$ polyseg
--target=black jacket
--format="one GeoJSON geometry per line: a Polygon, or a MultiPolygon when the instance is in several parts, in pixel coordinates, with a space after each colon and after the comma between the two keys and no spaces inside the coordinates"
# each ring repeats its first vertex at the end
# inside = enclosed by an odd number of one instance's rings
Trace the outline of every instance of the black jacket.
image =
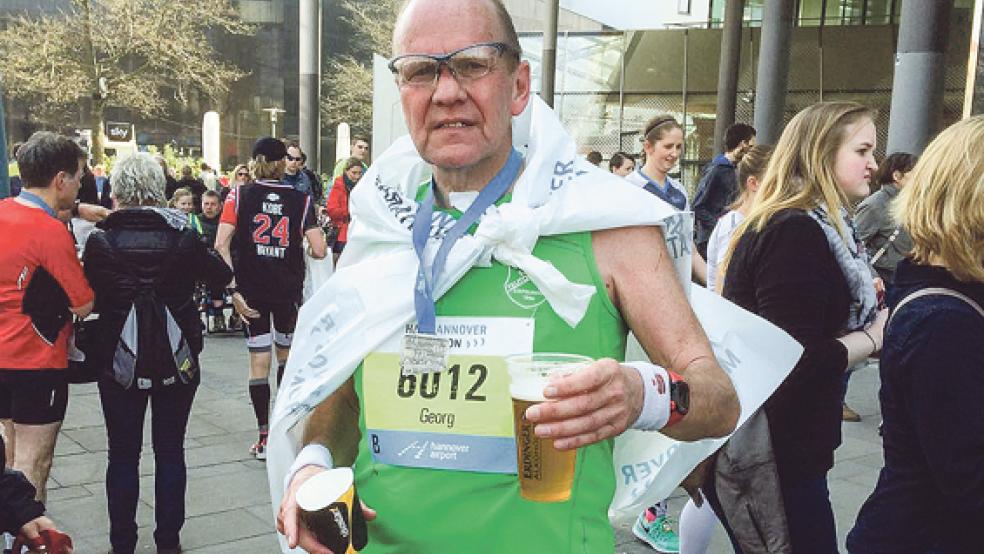
{"type": "Polygon", "coordinates": [[[943,267],[916,264],[907,258],[898,265],[894,286],[888,288],[888,304],[893,313],[886,327],[880,365],[880,402],[883,425],[884,464],[874,490],[861,508],[847,542],[849,552],[866,554],[981,553],[980,529],[984,519],[984,410],[980,409],[984,389],[984,319],[971,305],[957,298],[941,295],[924,296],[897,308],[904,298],[924,288],[941,287],[960,292],[984,307],[984,283],[959,281],[943,267]]]}
{"type": "Polygon", "coordinates": [[[749,231],[739,239],[732,257],[723,289],[724,297],[743,308],[764,318],[787,332],[804,347],[804,352],[790,374],[765,404],[780,481],[789,485],[824,475],[833,466],[833,452],[841,442],[841,423],[843,380],[847,364],[847,349],[836,338],[841,336],[849,312],[850,292],[845,278],[818,223],[801,210],[787,209],[774,214],[761,232],[749,231]]]}
{"type": "Polygon", "coordinates": [[[727,206],[735,200],[737,188],[737,173],[736,166],[723,155],[719,155],[706,167],[698,185],[694,200],[693,207],[695,222],[695,241],[706,257],[706,245],[719,218],[727,212],[727,206]]]}
{"type": "Polygon", "coordinates": [[[197,282],[203,282],[216,289],[221,289],[231,280],[232,272],[217,254],[210,252],[194,231],[187,228],[177,229],[155,210],[132,208],[113,212],[88,238],[83,261],[86,276],[96,295],[94,311],[100,314],[96,332],[91,333],[94,338],[86,353],[103,379],[112,380],[112,358],[124,323],[137,292],[126,266],[138,277],[142,286],[150,287],[157,280],[156,294],[170,309],[196,359],[203,346],[199,313],[193,295],[197,282]],[[109,243],[110,238],[117,247],[118,256],[109,243]]]}
{"type": "Polygon", "coordinates": [[[165,173],[165,178],[166,182],[165,187],[165,197],[168,201],[172,198],[174,193],[179,187],[178,181],[173,177],[165,173]]]}
{"type": "Polygon", "coordinates": [[[111,189],[108,178],[104,177],[96,177],[90,172],[86,171],[80,181],[80,188],[77,197],[79,201],[90,204],[99,205],[112,209],[113,204],[111,194],[111,189]],[[103,187],[100,193],[97,181],[103,180],[103,187]]]}
{"type": "Polygon", "coordinates": [[[28,522],[44,514],[44,506],[34,499],[36,492],[35,488],[21,472],[5,468],[4,464],[5,456],[5,448],[2,436],[0,436],[0,533],[7,532],[17,535],[21,527],[28,522]]]}

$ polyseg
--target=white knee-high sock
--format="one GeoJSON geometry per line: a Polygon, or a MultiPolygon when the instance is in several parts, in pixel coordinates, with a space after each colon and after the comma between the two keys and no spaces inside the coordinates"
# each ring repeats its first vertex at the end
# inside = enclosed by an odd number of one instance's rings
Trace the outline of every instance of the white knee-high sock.
{"type": "Polygon", "coordinates": [[[680,554],[702,554],[706,553],[718,520],[706,499],[701,507],[697,507],[692,500],[689,500],[682,511],[679,526],[680,554]]]}

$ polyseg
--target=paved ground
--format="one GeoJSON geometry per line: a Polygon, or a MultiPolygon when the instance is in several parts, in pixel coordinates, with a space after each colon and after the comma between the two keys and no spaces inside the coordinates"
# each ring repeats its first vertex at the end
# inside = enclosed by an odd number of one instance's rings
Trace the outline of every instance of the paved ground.
{"type": "MultiPolygon", "coordinates": [[[[209,337],[202,358],[204,373],[192,413],[186,445],[189,474],[186,523],[182,533],[184,548],[191,553],[267,554],[277,552],[264,465],[247,454],[248,445],[255,439],[255,420],[247,398],[245,384],[246,352],[240,336],[209,337]]],[[[108,550],[108,524],[104,485],[106,458],[106,440],[97,391],[93,385],[73,386],[68,412],[59,440],[49,488],[49,514],[73,537],[78,554],[104,553],[108,550]]],[[[832,472],[830,485],[841,545],[864,499],[871,491],[882,463],[880,440],[877,434],[877,373],[873,367],[855,373],[847,401],[866,418],[860,423],[844,424],[844,443],[837,452],[837,464],[832,472]]],[[[154,552],[152,533],[154,517],[153,460],[148,426],[145,431],[145,450],[141,463],[141,499],[137,517],[140,530],[139,552],[154,552]]],[[[631,519],[617,524],[617,553],[643,553],[652,552],[630,534],[631,519]]],[[[731,552],[723,532],[718,530],[710,552],[731,552]]],[[[678,514],[684,499],[681,493],[671,499],[671,512],[678,514]]]]}

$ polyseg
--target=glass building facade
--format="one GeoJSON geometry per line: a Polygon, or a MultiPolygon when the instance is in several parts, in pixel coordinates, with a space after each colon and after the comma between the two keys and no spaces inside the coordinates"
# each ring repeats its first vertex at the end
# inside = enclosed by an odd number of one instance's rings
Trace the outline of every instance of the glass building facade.
{"type": "MultiPolygon", "coordinates": [[[[686,126],[686,147],[681,169],[686,186],[695,187],[698,169],[713,157],[713,133],[717,94],[717,77],[725,0],[692,0],[694,6],[706,1],[707,21],[645,31],[563,32],[558,37],[555,109],[584,150],[599,150],[606,159],[617,150],[640,153],[639,128],[656,113],[671,113],[686,126]]],[[[194,152],[200,148],[202,113],[213,108],[222,114],[222,158],[224,167],[247,158],[254,138],[271,132],[269,108],[283,109],[276,127],[278,136],[297,137],[298,53],[298,0],[232,0],[244,19],[257,27],[255,35],[247,37],[212,37],[211,42],[221,56],[250,74],[232,85],[226,97],[210,101],[193,94],[187,103],[173,102],[165,116],[145,119],[118,107],[108,110],[106,120],[135,123],[138,144],[173,144],[176,149],[194,152]]],[[[853,99],[878,109],[879,150],[883,150],[887,136],[895,55],[902,0],[795,0],[796,23],[792,33],[790,71],[785,113],[787,120],[801,108],[821,100],[853,99]]],[[[974,0],[955,0],[946,63],[943,124],[959,119],[962,104],[974,0]]],[[[764,0],[745,0],[736,121],[752,122],[764,0]]],[[[43,124],[35,119],[28,104],[6,99],[8,141],[22,140],[43,124]]],[[[10,15],[67,9],[71,0],[5,0],[0,3],[0,27],[10,15]]],[[[323,3],[323,58],[344,45],[334,1],[323,3]]],[[[539,90],[542,35],[528,32],[520,36],[525,55],[533,65],[534,90],[539,90]]],[[[324,129],[321,159],[334,159],[334,131],[324,129]]],[[[75,123],[65,130],[87,127],[87,104],[81,101],[75,123]]]]}
{"type": "MultiPolygon", "coordinates": [[[[664,112],[673,115],[685,126],[685,149],[679,170],[684,183],[693,192],[701,168],[716,154],[713,149],[718,73],[724,0],[712,0],[709,20],[697,26],[633,32],[563,33],[558,37],[555,109],[584,152],[598,150],[606,159],[618,151],[641,154],[640,129],[650,117],[664,112]]],[[[798,18],[792,33],[790,70],[785,110],[785,122],[804,107],[819,101],[852,100],[877,109],[878,153],[883,155],[887,137],[901,0],[798,0],[796,7],[798,18]]],[[[948,125],[962,117],[973,0],[957,0],[952,17],[946,63],[942,125],[948,125]]],[[[740,59],[736,121],[752,123],[754,115],[755,84],[764,0],[746,0],[740,59]]],[[[525,56],[531,63],[535,90],[539,90],[542,37],[536,32],[520,36],[525,56]]]]}

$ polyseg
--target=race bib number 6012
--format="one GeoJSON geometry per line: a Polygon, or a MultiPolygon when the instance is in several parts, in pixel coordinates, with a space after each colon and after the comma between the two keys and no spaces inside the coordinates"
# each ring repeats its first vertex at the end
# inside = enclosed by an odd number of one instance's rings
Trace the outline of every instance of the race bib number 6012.
{"type": "Polygon", "coordinates": [[[404,375],[400,367],[399,341],[367,356],[363,365],[362,385],[368,445],[376,462],[413,467],[506,473],[514,473],[516,469],[515,449],[508,373],[505,361],[506,356],[532,351],[533,320],[520,318],[476,318],[438,317],[437,334],[451,339],[451,351],[447,366],[443,371],[404,375]]]}

